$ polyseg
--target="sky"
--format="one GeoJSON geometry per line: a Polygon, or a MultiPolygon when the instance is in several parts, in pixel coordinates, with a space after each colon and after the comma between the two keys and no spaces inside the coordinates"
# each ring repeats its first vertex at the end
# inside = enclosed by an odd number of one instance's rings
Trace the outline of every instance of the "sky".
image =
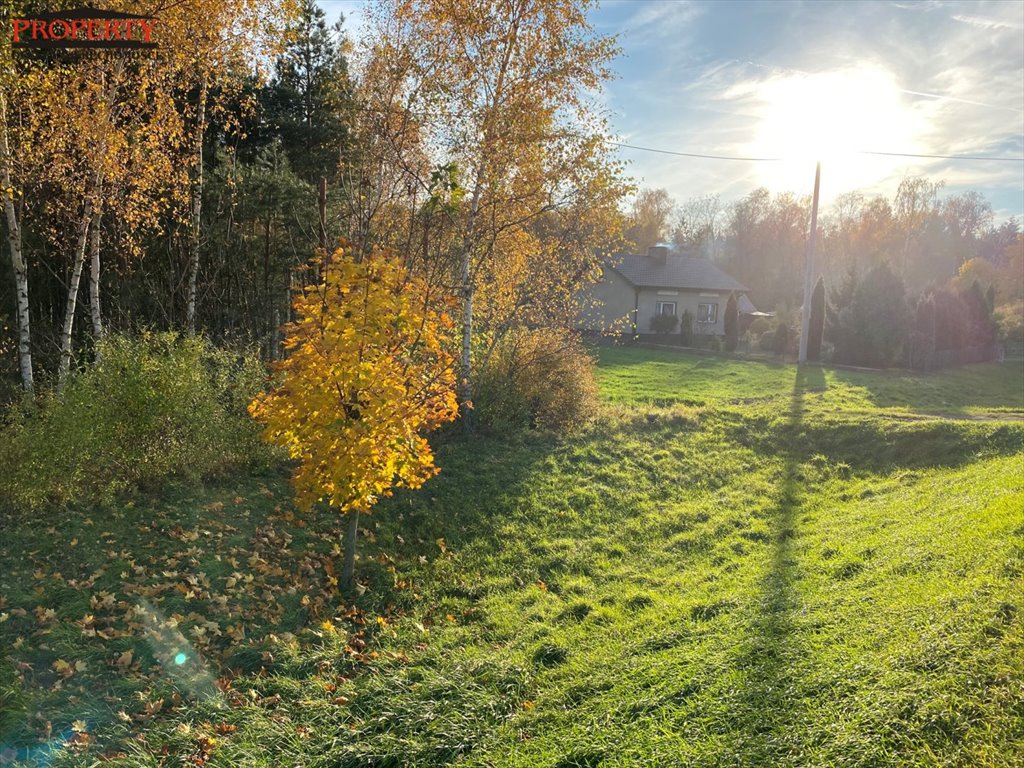
{"type": "MultiPolygon", "coordinates": [[[[621,51],[613,66],[617,76],[597,98],[607,111],[613,139],[638,147],[697,154],[782,159],[762,162],[689,158],[625,148],[618,150],[639,186],[665,188],[676,201],[717,193],[725,206],[762,185],[776,192],[812,193],[815,160],[822,162],[821,196],[824,207],[840,193],[855,190],[892,197],[902,177],[922,175],[945,182],[943,195],[976,189],[992,203],[997,219],[1024,216],[1024,71],[1024,3],[1019,0],[940,2],[935,0],[876,2],[692,2],[688,0],[604,0],[590,18],[597,34],[617,35],[621,51]],[[1013,161],[968,161],[888,156],[864,152],[1018,158],[1013,161]]],[[[332,21],[343,11],[351,37],[359,36],[362,0],[318,0],[332,21]]]]}

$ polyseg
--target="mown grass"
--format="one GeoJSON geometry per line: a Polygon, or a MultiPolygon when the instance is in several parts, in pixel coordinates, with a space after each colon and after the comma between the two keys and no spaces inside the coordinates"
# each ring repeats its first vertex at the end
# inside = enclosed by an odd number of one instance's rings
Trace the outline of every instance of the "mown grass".
{"type": "Polygon", "coordinates": [[[630,349],[601,350],[602,416],[587,432],[564,441],[546,437],[452,439],[438,447],[442,473],[422,490],[390,500],[367,523],[359,571],[366,591],[351,602],[332,589],[336,521],[326,515],[294,516],[284,476],[250,477],[199,492],[180,489],[111,508],[53,511],[43,520],[6,517],[0,548],[0,627],[5,655],[0,681],[0,737],[7,761],[64,766],[116,765],[491,766],[1013,766],[1024,760],[1024,425],[1017,420],[1024,384],[1021,368],[989,366],[918,376],[794,368],[630,349]]]}
{"type": "MultiPolygon", "coordinates": [[[[829,410],[846,410],[860,413],[881,411],[957,416],[1008,412],[1024,417],[1024,360],[1016,359],[1000,364],[982,364],[935,372],[916,372],[900,369],[889,371],[869,371],[835,368],[810,367],[805,388],[810,395],[808,407],[820,405],[829,410]]],[[[599,349],[601,392],[612,402],[668,404],[750,404],[787,396],[793,390],[796,367],[779,363],[743,361],[722,357],[628,347],[606,347],[599,349]]]]}

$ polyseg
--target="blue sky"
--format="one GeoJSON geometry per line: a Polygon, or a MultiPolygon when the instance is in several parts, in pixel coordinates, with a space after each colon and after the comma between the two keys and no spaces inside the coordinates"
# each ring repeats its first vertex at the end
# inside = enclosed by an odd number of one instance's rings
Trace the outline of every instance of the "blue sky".
{"type": "MultiPolygon", "coordinates": [[[[992,2],[690,2],[686,0],[605,0],[590,18],[599,34],[618,34],[622,53],[613,65],[618,75],[599,98],[608,111],[611,130],[624,143],[666,150],[733,156],[782,157],[783,161],[762,163],[706,160],[620,149],[632,175],[644,186],[665,187],[677,201],[716,192],[726,205],[762,185],[776,191],[811,192],[814,159],[822,159],[822,196],[826,203],[840,193],[854,189],[891,196],[904,175],[924,175],[946,182],[945,193],[973,189],[984,193],[1001,218],[1024,213],[1024,162],[969,162],[856,154],[861,151],[1024,157],[1024,1],[1007,0],[992,2]]],[[[331,19],[345,12],[351,36],[358,37],[361,0],[320,0],[331,19]]]]}

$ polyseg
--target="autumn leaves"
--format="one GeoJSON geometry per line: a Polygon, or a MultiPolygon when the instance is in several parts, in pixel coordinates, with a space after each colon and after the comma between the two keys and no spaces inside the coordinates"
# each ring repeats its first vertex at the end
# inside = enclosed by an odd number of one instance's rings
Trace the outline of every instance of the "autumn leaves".
{"type": "Polygon", "coordinates": [[[343,513],[369,511],[379,498],[391,495],[393,486],[416,488],[437,472],[425,434],[457,416],[451,336],[454,325],[443,304],[430,296],[424,281],[409,274],[393,261],[378,254],[358,263],[341,249],[329,258],[320,284],[309,287],[295,301],[296,322],[288,328],[287,357],[276,365],[277,386],[254,400],[249,412],[266,425],[266,439],[285,448],[298,463],[293,478],[297,504],[302,510],[323,499],[343,513]]]}

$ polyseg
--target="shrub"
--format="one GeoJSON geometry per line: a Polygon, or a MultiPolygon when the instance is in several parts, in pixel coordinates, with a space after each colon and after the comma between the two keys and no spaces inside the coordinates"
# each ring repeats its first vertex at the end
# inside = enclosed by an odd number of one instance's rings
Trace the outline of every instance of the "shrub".
{"type": "Polygon", "coordinates": [[[786,354],[789,344],[789,329],[786,324],[780,323],[777,327],[774,336],[772,347],[773,352],[780,357],[786,354]]]}
{"type": "Polygon", "coordinates": [[[772,330],[772,323],[767,317],[756,317],[750,324],[747,331],[751,338],[760,338],[764,333],[772,330]]]}
{"type": "Polygon", "coordinates": [[[583,425],[595,413],[597,402],[597,390],[594,375],[594,360],[576,337],[559,330],[540,329],[511,332],[500,341],[477,373],[474,407],[479,421],[484,427],[500,432],[523,428],[539,428],[562,432],[569,432],[583,425]]]}
{"type": "Polygon", "coordinates": [[[656,333],[661,334],[668,334],[673,332],[678,324],[679,319],[676,315],[666,314],[656,314],[651,318],[650,325],[650,329],[656,333]]]}
{"type": "Polygon", "coordinates": [[[70,378],[61,393],[47,392],[29,410],[11,409],[0,431],[0,462],[7,470],[0,479],[0,500],[19,508],[34,508],[48,502],[63,503],[104,501],[130,488],[152,486],[174,476],[192,480],[270,455],[258,444],[258,428],[245,414],[246,403],[263,386],[264,368],[255,356],[216,349],[202,338],[181,338],[174,334],[144,334],[137,337],[111,336],[100,345],[100,361],[70,378]]]}
{"type": "Polygon", "coordinates": [[[767,352],[774,352],[776,331],[772,330],[766,330],[759,335],[758,345],[761,350],[767,352]]]}
{"type": "Polygon", "coordinates": [[[1018,302],[1014,304],[1005,304],[995,309],[994,316],[998,326],[1000,339],[1004,342],[1017,343],[1024,342],[1024,303],[1018,302]]]}

